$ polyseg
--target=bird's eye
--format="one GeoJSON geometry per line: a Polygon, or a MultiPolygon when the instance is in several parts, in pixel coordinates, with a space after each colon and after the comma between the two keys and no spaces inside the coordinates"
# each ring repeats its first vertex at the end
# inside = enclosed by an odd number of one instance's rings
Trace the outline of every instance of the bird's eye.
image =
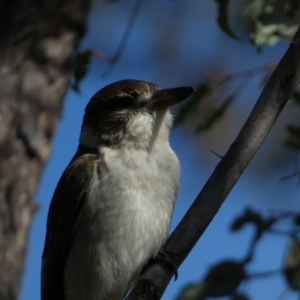
{"type": "Polygon", "coordinates": [[[118,99],[117,104],[119,108],[124,109],[129,107],[132,106],[133,99],[130,97],[122,97],[118,99]]]}

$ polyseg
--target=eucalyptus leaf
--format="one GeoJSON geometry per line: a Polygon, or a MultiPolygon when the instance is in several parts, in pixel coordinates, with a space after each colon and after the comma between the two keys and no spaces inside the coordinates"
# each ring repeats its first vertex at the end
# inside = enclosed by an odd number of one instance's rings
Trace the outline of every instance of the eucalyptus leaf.
{"type": "Polygon", "coordinates": [[[244,279],[245,279],[246,275],[243,264],[239,262],[232,260],[225,260],[216,265],[210,269],[204,280],[204,283],[206,287],[206,295],[212,297],[220,297],[232,294],[244,279]]]}
{"type": "Polygon", "coordinates": [[[299,9],[300,5],[300,1],[298,0],[287,0],[285,4],[284,5],[284,11],[286,16],[292,18],[296,15],[295,14],[299,9]]]}
{"type": "Polygon", "coordinates": [[[90,61],[92,53],[92,51],[88,50],[81,52],[77,52],[77,53],[74,60],[74,65],[73,74],[74,80],[71,86],[71,87],[74,91],[79,92],[79,83],[84,79],[87,74],[89,65],[90,65],[90,61]]]}
{"type": "Polygon", "coordinates": [[[295,290],[300,291],[300,243],[298,239],[294,236],[291,236],[290,242],[286,255],[285,260],[284,275],[287,282],[290,287],[295,290]]]}
{"type": "Polygon", "coordinates": [[[259,48],[266,45],[271,46],[275,45],[280,39],[282,33],[286,32],[289,27],[288,25],[282,24],[277,24],[275,23],[266,25],[259,21],[255,21],[255,32],[251,33],[250,37],[254,45],[259,48]]]}
{"type": "Polygon", "coordinates": [[[231,28],[229,24],[228,11],[229,4],[229,0],[214,0],[217,2],[218,6],[218,20],[217,18],[218,23],[221,28],[226,34],[232,38],[239,40],[239,39],[236,35],[231,28]]]}
{"type": "Polygon", "coordinates": [[[204,293],[204,285],[201,283],[197,284],[191,284],[185,287],[181,292],[177,298],[177,300],[196,300],[203,299],[204,293]]]}
{"type": "Polygon", "coordinates": [[[244,15],[251,18],[253,20],[257,20],[264,12],[265,1],[263,0],[256,0],[252,1],[249,1],[244,10],[244,15]]]}

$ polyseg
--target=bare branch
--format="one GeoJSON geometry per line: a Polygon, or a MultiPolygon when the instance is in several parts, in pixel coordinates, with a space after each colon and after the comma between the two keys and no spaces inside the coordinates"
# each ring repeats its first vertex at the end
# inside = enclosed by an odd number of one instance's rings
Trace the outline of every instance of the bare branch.
{"type": "Polygon", "coordinates": [[[123,36],[114,56],[111,58],[109,64],[104,72],[102,76],[104,78],[108,76],[120,58],[125,48],[128,41],[134,25],[134,23],[138,15],[140,8],[141,8],[142,0],[136,0],[135,3],[133,10],[127,25],[123,36]]]}
{"type": "MultiPolygon", "coordinates": [[[[189,210],[167,241],[165,247],[167,251],[177,253],[171,256],[175,264],[179,267],[185,258],[202,235],[216,214],[231,190],[267,136],[279,114],[297,86],[300,80],[300,30],[299,28],[291,44],[267,83],[250,115],[237,137],[224,157],[218,165],[189,210]]],[[[139,289],[135,288],[127,298],[127,300],[138,299],[158,299],[163,293],[174,273],[162,264],[155,264],[149,266],[142,276],[138,283],[139,289]]]]}

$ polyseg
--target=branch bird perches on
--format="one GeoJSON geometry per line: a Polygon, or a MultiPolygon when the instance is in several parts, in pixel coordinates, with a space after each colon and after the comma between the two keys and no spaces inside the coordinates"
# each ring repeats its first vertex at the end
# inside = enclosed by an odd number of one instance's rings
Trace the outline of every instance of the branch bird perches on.
{"type": "MultiPolygon", "coordinates": [[[[300,27],[299,27],[289,47],[268,81],[250,115],[233,143],[225,155],[219,163],[188,211],[176,228],[170,236],[165,245],[165,250],[171,253],[177,253],[171,257],[176,266],[179,267],[202,235],[218,211],[228,195],[267,136],[280,113],[300,81],[300,27]]],[[[137,284],[148,285],[143,294],[135,287],[125,300],[141,300],[146,298],[156,300],[160,298],[173,276],[173,272],[161,263],[156,263],[149,266],[142,275],[137,284]]]]}

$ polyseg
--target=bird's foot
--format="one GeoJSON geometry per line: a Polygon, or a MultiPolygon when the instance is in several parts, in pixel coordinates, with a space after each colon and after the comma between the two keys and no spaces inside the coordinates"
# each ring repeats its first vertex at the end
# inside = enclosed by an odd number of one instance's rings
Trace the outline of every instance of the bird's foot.
{"type": "Polygon", "coordinates": [[[150,265],[155,263],[160,262],[164,263],[170,270],[174,272],[175,281],[177,280],[178,276],[178,269],[176,265],[170,256],[173,255],[179,256],[178,252],[166,250],[162,248],[161,248],[156,255],[156,256],[150,259],[145,267],[145,268],[150,265]]]}

